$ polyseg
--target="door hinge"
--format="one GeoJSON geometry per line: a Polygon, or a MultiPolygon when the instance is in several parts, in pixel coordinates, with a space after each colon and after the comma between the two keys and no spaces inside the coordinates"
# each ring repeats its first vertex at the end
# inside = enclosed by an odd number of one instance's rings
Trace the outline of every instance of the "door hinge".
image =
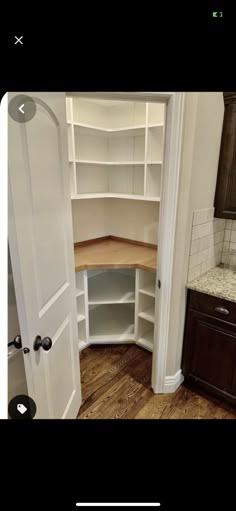
{"type": "Polygon", "coordinates": [[[161,286],[161,282],[158,278],[158,287],[160,290],[161,286]]]}

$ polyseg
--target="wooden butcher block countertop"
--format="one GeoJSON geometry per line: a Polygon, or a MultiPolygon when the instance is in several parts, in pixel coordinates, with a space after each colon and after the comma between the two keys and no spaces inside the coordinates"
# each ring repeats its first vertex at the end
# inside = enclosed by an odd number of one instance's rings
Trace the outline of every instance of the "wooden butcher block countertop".
{"type": "Polygon", "coordinates": [[[75,256],[75,271],[78,272],[85,269],[108,268],[118,269],[121,268],[137,268],[149,271],[156,271],[157,261],[157,246],[153,245],[147,246],[129,240],[121,239],[109,236],[108,237],[75,244],[74,252],[75,256]]]}

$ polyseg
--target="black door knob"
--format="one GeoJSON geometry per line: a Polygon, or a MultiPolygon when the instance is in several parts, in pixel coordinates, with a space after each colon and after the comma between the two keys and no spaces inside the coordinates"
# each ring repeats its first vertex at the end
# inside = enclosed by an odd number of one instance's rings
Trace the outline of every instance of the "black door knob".
{"type": "Polygon", "coordinates": [[[42,340],[41,336],[36,336],[33,347],[35,351],[38,351],[41,346],[45,351],[49,351],[51,349],[52,345],[52,341],[50,337],[46,337],[43,339],[42,340]]]}
{"type": "Polygon", "coordinates": [[[15,348],[19,349],[22,348],[22,344],[21,337],[22,336],[18,335],[14,338],[13,343],[15,347],[15,348]]]}
{"type": "Polygon", "coordinates": [[[18,335],[9,343],[8,342],[8,347],[13,346],[14,344],[15,348],[19,349],[22,348],[22,344],[21,337],[22,336],[18,335]]]}

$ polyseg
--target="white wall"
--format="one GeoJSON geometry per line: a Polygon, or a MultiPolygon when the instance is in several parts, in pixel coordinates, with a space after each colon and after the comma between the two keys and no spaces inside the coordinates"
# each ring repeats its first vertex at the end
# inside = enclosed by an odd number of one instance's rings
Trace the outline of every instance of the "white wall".
{"type": "Polygon", "coordinates": [[[222,93],[194,93],[186,93],[184,121],[183,143],[182,147],[180,183],[177,213],[177,228],[175,240],[175,253],[172,294],[170,333],[167,357],[167,366],[166,375],[173,375],[179,370],[181,363],[183,336],[186,306],[186,287],[190,246],[193,211],[199,209],[211,208],[213,206],[218,165],[224,109],[222,93]]]}
{"type": "Polygon", "coordinates": [[[121,199],[110,199],[78,200],[72,201],[72,207],[74,242],[77,242],[104,236],[111,235],[154,244],[157,244],[157,236],[159,212],[159,204],[150,202],[121,199]]]}
{"type": "Polygon", "coordinates": [[[107,229],[111,235],[154,244],[157,244],[157,236],[159,212],[159,204],[154,202],[153,203],[149,202],[119,199],[107,199],[107,229]]]}
{"type": "Polygon", "coordinates": [[[73,229],[73,233],[74,243],[77,242],[104,236],[110,234],[106,229],[106,224],[105,201],[107,200],[100,198],[102,199],[78,200],[72,200],[72,209],[73,229]]]}

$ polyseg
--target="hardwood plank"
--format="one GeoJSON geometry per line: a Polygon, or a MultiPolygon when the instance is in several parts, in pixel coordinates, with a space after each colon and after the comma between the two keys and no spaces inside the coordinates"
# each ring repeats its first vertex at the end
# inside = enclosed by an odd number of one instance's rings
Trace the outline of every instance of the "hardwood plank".
{"type": "Polygon", "coordinates": [[[82,393],[83,403],[79,413],[79,419],[189,419],[236,419],[236,409],[216,398],[212,398],[202,391],[197,393],[188,385],[182,385],[175,393],[154,395],[151,386],[151,374],[152,354],[135,345],[92,346],[83,351],[80,355],[80,359],[82,378],[82,393]]]}
{"type": "Polygon", "coordinates": [[[133,363],[136,369],[136,379],[132,378],[128,373],[123,370],[114,377],[111,384],[108,384],[99,392],[95,394],[96,399],[85,411],[81,410],[81,418],[94,418],[92,417],[110,419],[121,418],[128,415],[129,419],[132,415],[132,408],[139,398],[139,394],[143,391],[143,380],[145,381],[147,377],[147,367],[143,364],[142,359],[139,364],[135,359],[133,363]]]}
{"type": "Polygon", "coordinates": [[[84,245],[75,247],[74,251],[75,263],[75,271],[77,272],[85,269],[108,268],[118,269],[121,268],[137,268],[149,271],[156,271],[157,263],[157,248],[142,246],[135,243],[115,240],[113,239],[105,239],[84,245]]]}
{"type": "Polygon", "coordinates": [[[126,350],[123,354],[113,358],[107,361],[98,361],[96,366],[93,365],[92,370],[92,375],[90,372],[88,375],[88,379],[81,371],[82,389],[83,387],[82,397],[83,403],[88,400],[91,395],[103,386],[110,382],[131,360],[136,360],[138,355],[131,350],[126,350]]]}
{"type": "MultiPolygon", "coordinates": [[[[124,374],[127,374],[129,381],[131,380],[132,366],[136,367],[140,360],[143,367],[145,358],[143,356],[142,349],[138,349],[138,351],[134,345],[129,347],[127,351],[116,361],[109,367],[103,368],[103,362],[100,363],[100,367],[96,377],[86,385],[82,385],[82,406],[80,412],[82,413],[97,401],[99,397],[109,390],[110,386],[116,384],[121,379],[124,374]]],[[[151,369],[145,372],[150,380],[151,369]]],[[[134,377],[138,378],[139,374],[137,370],[134,377]]],[[[147,361],[150,367],[150,360],[147,361]]],[[[116,350],[115,345],[114,348],[116,350]]]]}

